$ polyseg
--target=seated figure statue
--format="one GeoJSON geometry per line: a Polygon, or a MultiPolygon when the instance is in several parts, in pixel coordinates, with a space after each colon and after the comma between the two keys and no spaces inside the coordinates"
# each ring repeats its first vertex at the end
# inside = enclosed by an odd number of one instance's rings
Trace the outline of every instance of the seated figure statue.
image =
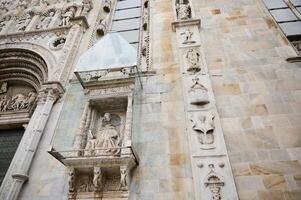
{"type": "Polygon", "coordinates": [[[102,149],[100,150],[96,150],[96,155],[103,156],[110,155],[116,156],[120,154],[120,148],[119,143],[120,145],[120,139],[119,134],[115,126],[112,124],[111,119],[111,114],[109,113],[105,113],[103,118],[102,120],[102,124],[101,128],[97,131],[96,136],[96,149],[102,149]]]}

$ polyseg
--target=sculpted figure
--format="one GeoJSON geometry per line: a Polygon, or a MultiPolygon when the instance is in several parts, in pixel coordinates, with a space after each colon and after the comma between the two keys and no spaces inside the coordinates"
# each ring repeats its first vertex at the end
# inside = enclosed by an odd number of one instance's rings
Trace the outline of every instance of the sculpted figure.
{"type": "Polygon", "coordinates": [[[101,178],[102,180],[101,168],[99,167],[94,167],[94,170],[93,183],[95,190],[95,191],[99,191],[101,186],[101,178]]]}
{"type": "Polygon", "coordinates": [[[7,96],[5,94],[0,100],[0,111],[3,111],[1,112],[6,111],[8,102],[7,96]]]}
{"type": "Polygon", "coordinates": [[[81,15],[86,16],[88,13],[93,7],[93,2],[90,0],[83,0],[83,6],[81,15]]]}
{"type": "Polygon", "coordinates": [[[90,129],[88,135],[88,140],[85,148],[85,152],[84,155],[87,156],[94,156],[95,154],[94,150],[96,147],[96,140],[94,136],[91,131],[90,129]]]}
{"type": "Polygon", "coordinates": [[[213,113],[209,112],[208,113],[201,115],[199,115],[190,120],[193,122],[193,126],[192,129],[198,133],[198,138],[200,143],[203,144],[213,144],[214,142],[214,135],[213,133],[215,128],[214,121],[214,117],[213,113]]]}
{"type": "Polygon", "coordinates": [[[1,85],[0,90],[0,94],[6,93],[8,88],[8,83],[7,82],[3,82],[1,85]]]}
{"type": "Polygon", "coordinates": [[[192,40],[193,33],[190,29],[186,29],[185,31],[180,34],[183,35],[183,44],[189,44],[194,43],[196,42],[192,40]]]}
{"type": "Polygon", "coordinates": [[[29,92],[28,96],[27,97],[22,103],[20,107],[21,109],[25,109],[28,108],[33,105],[37,97],[37,94],[34,92],[29,92]]]}
{"type": "Polygon", "coordinates": [[[180,20],[186,20],[191,18],[191,8],[189,4],[188,0],[186,0],[186,2],[183,1],[185,0],[180,0],[179,3],[176,4],[176,8],[177,18],[180,20]]]}
{"type": "Polygon", "coordinates": [[[69,183],[69,192],[74,192],[75,190],[75,171],[73,168],[69,170],[68,185],[69,183]]]}
{"type": "Polygon", "coordinates": [[[117,155],[120,153],[120,149],[119,146],[120,140],[118,132],[116,129],[116,128],[111,122],[111,117],[110,113],[105,113],[102,122],[102,127],[98,131],[96,135],[96,144],[97,148],[101,149],[105,149],[103,150],[97,150],[97,154],[100,155],[107,155],[105,154],[113,155],[117,155]]]}
{"type": "Polygon", "coordinates": [[[0,24],[0,32],[4,29],[6,25],[9,21],[11,18],[8,14],[6,17],[5,15],[5,17],[1,19],[0,24]]]}
{"type": "Polygon", "coordinates": [[[187,71],[190,71],[197,72],[201,70],[200,63],[200,52],[195,49],[189,49],[186,53],[186,57],[185,55],[187,66],[187,71]]]}
{"type": "Polygon", "coordinates": [[[13,110],[19,110],[23,107],[22,106],[26,99],[25,95],[21,94],[16,94],[16,95],[12,97],[9,108],[11,108],[13,110]]]}
{"type": "Polygon", "coordinates": [[[26,14],[19,19],[17,23],[17,30],[20,31],[25,31],[25,30],[31,21],[32,20],[32,16],[28,13],[26,14]]]}
{"type": "Polygon", "coordinates": [[[120,188],[123,189],[123,190],[128,188],[128,184],[127,177],[128,179],[127,175],[128,176],[127,168],[125,167],[120,167],[120,173],[121,177],[120,182],[120,188]]]}
{"type": "Polygon", "coordinates": [[[55,14],[52,10],[48,15],[43,17],[40,22],[40,23],[36,25],[36,29],[44,29],[48,28],[49,24],[51,23],[52,19],[55,14]]]}
{"type": "Polygon", "coordinates": [[[64,14],[62,14],[62,21],[61,25],[63,26],[67,26],[70,25],[70,19],[74,17],[75,13],[75,11],[76,11],[74,7],[70,7],[70,8],[66,10],[64,14]]]}

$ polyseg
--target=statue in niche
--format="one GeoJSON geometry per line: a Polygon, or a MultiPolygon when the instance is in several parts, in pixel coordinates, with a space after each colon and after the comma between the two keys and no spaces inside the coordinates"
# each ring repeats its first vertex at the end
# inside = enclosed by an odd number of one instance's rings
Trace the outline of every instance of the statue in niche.
{"type": "Polygon", "coordinates": [[[48,28],[48,27],[51,22],[53,17],[54,17],[55,13],[54,11],[50,11],[48,15],[47,13],[47,16],[43,16],[40,21],[36,26],[36,29],[44,29],[48,28]]]}
{"type": "Polygon", "coordinates": [[[17,22],[17,25],[16,26],[18,31],[25,31],[27,27],[31,21],[32,19],[32,15],[29,13],[27,13],[20,18],[19,19],[17,22]]]}
{"type": "Polygon", "coordinates": [[[186,44],[192,44],[196,42],[197,41],[192,40],[193,32],[189,29],[185,29],[185,31],[179,34],[182,35],[183,35],[183,42],[181,43],[186,44]]]}
{"type": "MultiPolygon", "coordinates": [[[[10,21],[11,17],[12,16],[9,15],[5,16],[5,17],[1,19],[0,24],[0,32],[4,29],[8,22],[10,21]]],[[[1,91],[0,93],[1,95],[1,91]]]]}
{"type": "Polygon", "coordinates": [[[214,115],[212,112],[208,112],[205,114],[199,115],[195,117],[192,119],[190,120],[193,122],[193,126],[192,129],[198,133],[198,138],[199,142],[203,145],[209,145],[214,143],[214,135],[213,133],[215,128],[214,121],[214,115]]]}
{"type": "Polygon", "coordinates": [[[176,9],[177,19],[180,20],[186,20],[191,18],[192,17],[191,12],[191,8],[188,0],[179,0],[176,4],[176,9]]]}
{"type": "Polygon", "coordinates": [[[4,112],[5,111],[7,110],[8,102],[7,96],[5,94],[0,100],[0,111],[4,112]]]}
{"type": "Polygon", "coordinates": [[[95,191],[99,191],[101,187],[102,176],[101,172],[101,168],[99,167],[94,167],[94,173],[93,180],[93,184],[95,191]]]}
{"type": "Polygon", "coordinates": [[[89,12],[89,11],[93,9],[93,2],[90,0],[83,0],[82,5],[83,5],[81,13],[82,16],[87,16],[89,12]]]}
{"type": "Polygon", "coordinates": [[[205,183],[205,187],[209,187],[210,193],[211,191],[212,196],[211,200],[220,200],[222,199],[221,190],[222,188],[225,184],[221,176],[216,173],[214,169],[214,165],[213,164],[209,164],[210,171],[206,177],[205,180],[204,185],[205,183]]]}
{"type": "Polygon", "coordinates": [[[190,88],[189,94],[190,92],[191,99],[190,103],[194,105],[198,105],[201,106],[205,105],[209,103],[208,92],[207,88],[201,84],[200,85],[199,80],[200,79],[196,78],[192,80],[194,81],[193,85],[190,88]]]}
{"type": "Polygon", "coordinates": [[[75,7],[71,7],[67,9],[62,15],[62,19],[61,26],[69,26],[71,23],[71,21],[70,21],[75,15],[76,10],[75,7]]]}
{"type": "Polygon", "coordinates": [[[103,10],[107,13],[109,13],[110,12],[112,3],[111,0],[106,0],[104,1],[103,10]]]}
{"type": "Polygon", "coordinates": [[[8,82],[2,82],[1,85],[0,90],[0,94],[3,94],[7,92],[8,88],[8,82]]]}
{"type": "Polygon", "coordinates": [[[200,52],[198,50],[194,49],[190,49],[186,52],[185,59],[186,57],[187,71],[197,73],[195,72],[201,71],[200,62],[200,52]]]}
{"type": "MultiPolygon", "coordinates": [[[[119,155],[120,151],[120,146],[119,148],[120,141],[120,137],[115,125],[113,124],[114,122],[113,121],[110,113],[105,113],[102,120],[102,127],[97,131],[96,136],[96,148],[99,149],[103,149],[101,150],[96,150],[96,154],[99,155],[115,155],[113,156],[119,155]]],[[[116,120],[120,121],[119,116],[117,116],[119,119],[116,120]]]]}
{"type": "Polygon", "coordinates": [[[68,185],[69,183],[69,192],[74,192],[75,190],[75,171],[73,168],[69,170],[68,185]]]}

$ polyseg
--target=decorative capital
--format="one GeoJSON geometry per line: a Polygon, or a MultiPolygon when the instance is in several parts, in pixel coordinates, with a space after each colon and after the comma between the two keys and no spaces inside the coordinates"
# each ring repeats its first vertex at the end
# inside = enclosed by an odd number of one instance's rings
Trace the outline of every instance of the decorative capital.
{"type": "Polygon", "coordinates": [[[42,87],[39,92],[38,99],[38,103],[45,103],[47,100],[52,101],[56,101],[63,95],[65,91],[61,84],[58,82],[48,82],[44,84],[43,83],[42,87]]]}

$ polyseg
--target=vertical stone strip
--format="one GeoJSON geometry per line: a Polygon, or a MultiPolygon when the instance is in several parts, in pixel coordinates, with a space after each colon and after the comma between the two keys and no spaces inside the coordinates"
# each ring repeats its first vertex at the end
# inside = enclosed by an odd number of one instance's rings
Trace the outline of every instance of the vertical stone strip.
{"type": "Polygon", "coordinates": [[[173,29],[176,33],[177,38],[177,42],[180,64],[182,84],[184,94],[187,131],[190,147],[193,176],[195,189],[195,199],[208,200],[214,200],[229,199],[233,200],[238,199],[238,197],[226,147],[219,117],[216,107],[215,100],[208,71],[204,57],[203,49],[201,45],[200,28],[200,19],[195,19],[191,2],[187,1],[176,1],[174,7],[177,21],[173,22],[173,29]]]}
{"type": "Polygon", "coordinates": [[[64,92],[60,85],[56,84],[52,84],[44,87],[40,92],[39,97],[38,104],[33,116],[30,121],[28,126],[25,131],[24,135],[29,137],[28,139],[28,143],[25,144],[24,154],[16,164],[16,171],[11,174],[13,179],[8,191],[7,192],[6,200],[16,200],[21,190],[23,183],[29,178],[28,173],[33,159],[46,125],[52,109],[55,102],[60,96],[64,92]]]}

